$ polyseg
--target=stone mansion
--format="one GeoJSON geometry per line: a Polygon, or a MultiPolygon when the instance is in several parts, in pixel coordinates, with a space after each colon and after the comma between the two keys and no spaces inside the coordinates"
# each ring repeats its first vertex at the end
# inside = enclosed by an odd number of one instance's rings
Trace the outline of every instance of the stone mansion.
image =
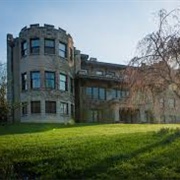
{"type": "MultiPolygon", "coordinates": [[[[91,58],[87,55],[82,53],[74,47],[73,38],[64,30],[60,28],[56,29],[53,25],[44,24],[44,27],[37,24],[33,24],[28,27],[24,27],[20,32],[18,37],[13,37],[12,33],[7,35],[7,63],[8,85],[8,91],[7,95],[8,101],[14,108],[19,103],[22,105],[12,110],[12,120],[16,122],[57,123],[63,123],[68,122],[71,118],[78,122],[112,122],[135,123],[143,123],[150,122],[153,117],[152,113],[149,113],[149,104],[145,105],[137,105],[137,107],[132,108],[125,100],[129,94],[129,90],[122,80],[122,73],[126,66],[124,65],[100,62],[95,58],[91,58]]],[[[180,113],[179,111],[180,103],[172,93],[165,99],[163,99],[163,108],[166,108],[166,111],[159,110],[157,114],[159,118],[158,122],[180,122],[180,113]]],[[[162,98],[156,100],[162,105],[162,98]]]]}

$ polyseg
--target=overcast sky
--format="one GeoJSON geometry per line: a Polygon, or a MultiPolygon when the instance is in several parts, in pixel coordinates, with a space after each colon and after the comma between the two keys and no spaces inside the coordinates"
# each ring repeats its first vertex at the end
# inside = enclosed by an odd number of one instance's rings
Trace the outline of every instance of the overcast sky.
{"type": "Polygon", "coordinates": [[[81,51],[81,53],[88,54],[92,57],[96,57],[99,61],[124,64],[130,60],[135,54],[136,46],[139,40],[143,38],[147,34],[155,30],[156,29],[155,18],[157,11],[163,8],[169,11],[180,6],[180,1],[166,0],[125,0],[0,0],[0,61],[6,62],[6,34],[11,33],[15,37],[17,37],[21,29],[25,26],[29,26],[30,24],[39,23],[40,25],[47,24],[53,24],[56,28],[60,27],[66,30],[73,38],[75,47],[81,51]]]}

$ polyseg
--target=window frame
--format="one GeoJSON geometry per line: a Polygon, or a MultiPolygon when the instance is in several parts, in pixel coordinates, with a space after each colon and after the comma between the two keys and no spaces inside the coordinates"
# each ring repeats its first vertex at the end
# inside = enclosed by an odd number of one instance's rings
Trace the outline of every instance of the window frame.
{"type": "Polygon", "coordinates": [[[74,118],[75,116],[74,106],[75,105],[71,104],[71,117],[74,118]]]}
{"type": "Polygon", "coordinates": [[[44,41],[44,54],[48,54],[53,55],[55,54],[55,39],[53,39],[45,38],[44,41]],[[48,43],[46,45],[46,43],[47,41],[51,42],[49,41],[53,42],[53,46],[47,45],[48,43]]]}
{"type": "Polygon", "coordinates": [[[67,58],[67,44],[60,41],[59,40],[58,48],[58,52],[59,56],[63,58],[67,58]],[[64,46],[64,49],[61,47],[64,46]],[[62,54],[63,54],[63,55],[62,56],[62,54]]]}
{"type": "Polygon", "coordinates": [[[165,99],[164,98],[160,98],[159,101],[160,108],[163,109],[165,108],[165,99]]]}
{"type": "Polygon", "coordinates": [[[40,114],[41,112],[41,101],[31,101],[31,114],[40,114]]]}
{"type": "Polygon", "coordinates": [[[21,105],[22,106],[21,110],[22,116],[26,116],[28,113],[28,107],[27,102],[22,102],[21,105]]]}
{"type": "Polygon", "coordinates": [[[62,73],[60,73],[59,76],[59,89],[62,91],[68,91],[68,76],[66,74],[62,73]],[[61,80],[63,79],[60,77],[65,77],[65,80],[61,80]],[[62,84],[63,82],[63,86],[62,84]],[[63,87],[65,88],[62,88],[63,87]]]}
{"type": "Polygon", "coordinates": [[[40,52],[40,38],[31,38],[30,41],[30,53],[33,54],[39,54],[40,52]],[[38,45],[33,45],[32,43],[33,41],[37,41],[38,39],[38,45]],[[36,50],[35,51],[35,52],[32,51],[36,50]],[[36,51],[37,51],[37,52],[36,53],[36,51]]]}
{"type": "Polygon", "coordinates": [[[85,92],[86,96],[89,96],[90,99],[99,100],[106,100],[106,88],[100,87],[86,87],[85,92]],[[104,90],[104,98],[102,98],[101,94],[100,96],[100,91],[103,90],[104,90]]]}
{"type": "Polygon", "coordinates": [[[70,85],[71,93],[74,94],[74,80],[71,76],[70,78],[70,85]]]}
{"type": "Polygon", "coordinates": [[[63,115],[69,115],[69,110],[68,103],[64,102],[60,102],[60,114],[63,115]]]}
{"type": "Polygon", "coordinates": [[[27,84],[27,73],[25,72],[21,74],[21,87],[22,91],[26,91],[28,89],[27,84]]]}
{"type": "Polygon", "coordinates": [[[56,114],[56,101],[45,101],[45,113],[50,114],[56,114]]]}
{"type": "Polygon", "coordinates": [[[21,42],[21,56],[24,57],[22,56],[27,56],[27,49],[28,49],[27,45],[27,41],[25,40],[21,42]]]}
{"type": "Polygon", "coordinates": [[[96,75],[101,76],[103,75],[103,71],[101,70],[96,70],[95,73],[96,75]]]}
{"type": "Polygon", "coordinates": [[[69,51],[70,55],[70,60],[73,61],[74,57],[73,52],[73,48],[70,47],[69,49],[70,53],[69,51]]]}
{"type": "Polygon", "coordinates": [[[40,89],[41,88],[41,74],[40,71],[32,71],[30,72],[30,82],[31,82],[31,89],[40,89]],[[37,77],[33,78],[33,74],[37,73],[37,74],[39,74],[39,77],[37,78],[37,77]],[[35,84],[38,84],[39,85],[34,87],[34,83],[33,82],[37,82],[35,84]],[[37,83],[38,82],[38,83],[37,83]]]}
{"type": "Polygon", "coordinates": [[[175,109],[176,107],[176,102],[175,98],[169,98],[168,101],[168,105],[170,109],[175,109]]]}
{"type": "MultiPolygon", "coordinates": [[[[45,71],[45,75],[44,73],[45,79],[44,77],[45,83],[45,88],[48,89],[55,89],[56,87],[56,75],[54,71],[45,71]],[[48,74],[52,74],[55,76],[53,78],[45,76],[48,74]],[[49,86],[49,84],[47,87],[47,82],[52,82],[53,82],[53,86],[49,86]]],[[[51,84],[52,83],[50,83],[50,84],[51,84]]]]}

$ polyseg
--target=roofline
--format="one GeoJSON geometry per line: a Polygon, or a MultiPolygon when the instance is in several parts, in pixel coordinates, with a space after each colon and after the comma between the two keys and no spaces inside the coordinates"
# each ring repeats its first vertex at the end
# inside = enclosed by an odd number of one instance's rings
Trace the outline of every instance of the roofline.
{"type": "Polygon", "coordinates": [[[104,62],[96,61],[84,60],[86,61],[82,61],[82,63],[90,64],[97,65],[108,66],[118,68],[126,68],[129,66],[127,65],[117,64],[104,62]]]}

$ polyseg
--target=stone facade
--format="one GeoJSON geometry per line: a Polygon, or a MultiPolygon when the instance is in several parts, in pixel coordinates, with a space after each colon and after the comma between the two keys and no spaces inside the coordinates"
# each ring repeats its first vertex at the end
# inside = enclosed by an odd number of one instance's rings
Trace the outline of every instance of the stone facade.
{"type": "Polygon", "coordinates": [[[123,65],[100,62],[95,58],[89,58],[89,56],[81,53],[74,46],[72,37],[61,28],[57,29],[50,25],[41,26],[38,24],[34,24],[29,27],[24,27],[19,34],[19,37],[15,38],[10,34],[7,35],[7,59],[8,81],[8,92],[7,96],[9,102],[12,106],[12,116],[10,120],[20,122],[32,122],[65,123],[73,118],[77,122],[106,122],[139,123],[164,122],[162,123],[180,122],[180,112],[179,114],[180,103],[170,89],[156,97],[156,101],[153,105],[151,100],[145,104],[139,103],[133,106],[127,102],[130,90],[124,80],[123,72],[127,66],[123,65]]]}
{"type": "Polygon", "coordinates": [[[9,34],[7,36],[7,47],[8,81],[8,100],[13,106],[17,103],[21,103],[22,108],[14,108],[13,117],[13,121],[30,122],[64,122],[70,119],[74,110],[74,101],[75,97],[74,92],[75,63],[74,64],[75,54],[75,50],[78,54],[73,45],[73,41],[72,37],[60,28],[55,30],[54,26],[45,24],[44,26],[39,26],[39,24],[33,24],[29,28],[25,27],[21,31],[18,38],[13,38],[13,36],[9,34]]]}

